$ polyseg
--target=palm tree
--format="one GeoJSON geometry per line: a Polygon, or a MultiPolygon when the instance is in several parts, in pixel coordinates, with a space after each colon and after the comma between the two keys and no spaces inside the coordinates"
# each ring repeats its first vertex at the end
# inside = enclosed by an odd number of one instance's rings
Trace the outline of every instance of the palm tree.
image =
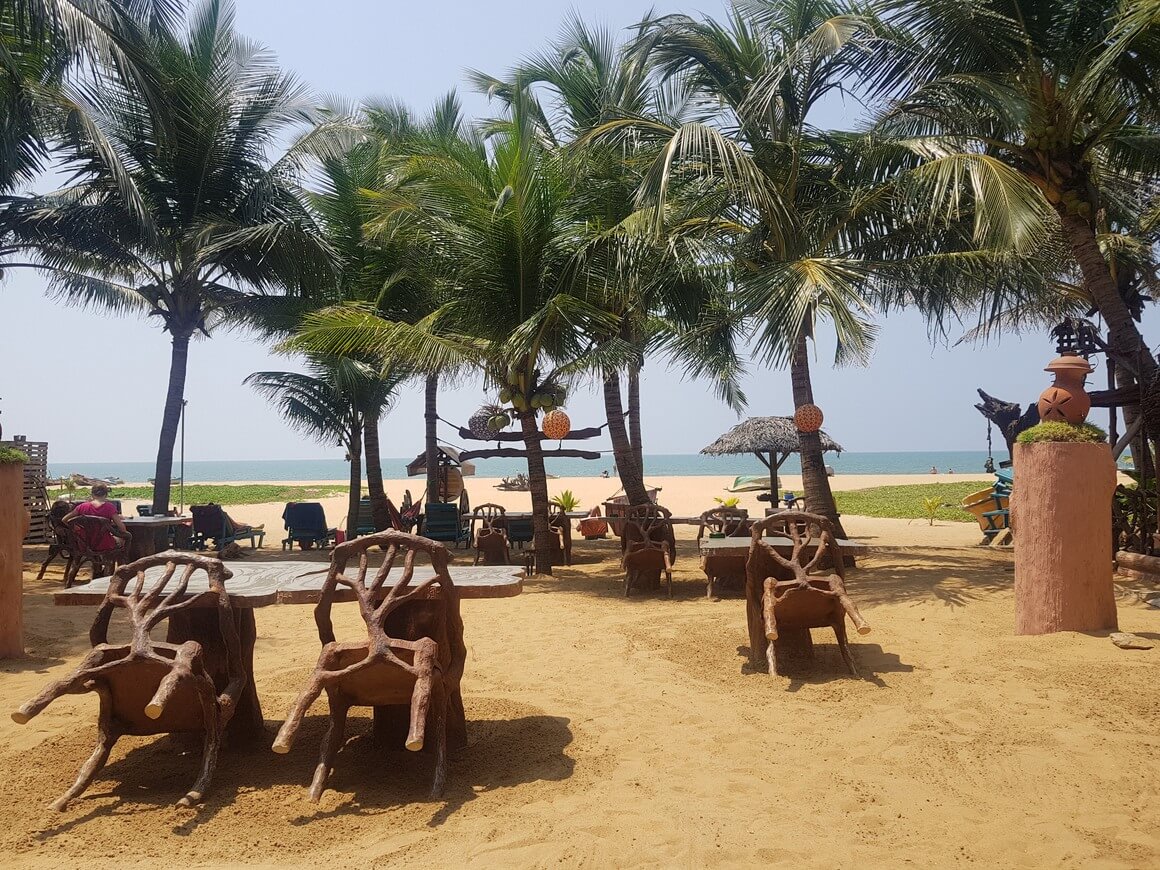
{"type": "MultiPolygon", "coordinates": [[[[312,374],[283,371],[254,372],[243,381],[272,403],[291,427],[325,443],[335,441],[346,449],[350,468],[346,534],[349,540],[357,534],[362,481],[362,458],[367,422],[372,419],[378,421],[387,410],[400,382],[397,378],[384,377],[373,367],[350,359],[310,359],[309,364],[312,374]]],[[[368,450],[368,463],[372,455],[368,450]]]]}
{"type": "Polygon", "coordinates": [[[400,363],[424,372],[469,365],[482,373],[488,386],[513,393],[511,414],[519,423],[528,460],[537,566],[541,573],[551,573],[547,481],[536,407],[527,400],[539,392],[548,392],[590,366],[596,343],[591,337],[616,329],[616,319],[574,292],[569,270],[586,228],[574,208],[574,184],[561,153],[546,147],[524,103],[516,98],[510,118],[494,126],[489,143],[470,136],[449,138],[426,153],[409,156],[410,183],[392,194],[377,197],[383,221],[402,220],[417,228],[444,285],[439,308],[417,323],[383,320],[365,307],[337,308],[311,315],[290,347],[328,354],[376,354],[388,365],[400,363]]]}
{"type": "MultiPolygon", "coordinates": [[[[829,320],[838,337],[837,362],[866,362],[875,332],[866,295],[873,278],[872,266],[858,249],[882,221],[889,225],[887,184],[866,182],[842,168],[854,152],[850,137],[818,130],[813,116],[822,99],[851,81],[863,56],[867,27],[851,6],[837,0],[774,0],[736,3],[725,22],[674,15],[643,23],[636,47],[664,80],[679,82],[682,89],[715,114],[710,119],[677,125],[628,117],[605,123],[591,134],[595,140],[619,141],[630,135],[653,142],[656,158],[644,175],[641,193],[646,202],[667,203],[684,182],[713,180],[725,203],[719,226],[733,225],[736,239],[734,273],[739,300],[757,327],[757,346],[772,364],[789,364],[795,407],[814,403],[809,367],[809,343],[820,321],[829,320]]],[[[817,432],[799,434],[804,494],[811,509],[839,522],[817,432]]]]}
{"type": "Polygon", "coordinates": [[[267,156],[294,122],[310,120],[305,91],[294,78],[280,71],[270,53],[235,33],[232,6],[227,0],[207,0],[192,13],[184,32],[160,22],[148,36],[148,54],[164,90],[162,106],[152,106],[135,85],[107,72],[81,94],[90,126],[75,129],[65,152],[73,181],[67,188],[16,204],[13,235],[17,243],[37,252],[37,262],[49,272],[53,289],[65,302],[156,316],[172,338],[170,375],[157,452],[153,509],[168,509],[173,449],[183,399],[190,341],[196,332],[208,335],[237,305],[252,295],[295,293],[327,283],[332,260],[299,196],[290,156],[271,162],[267,156]]]}
{"type": "MultiPolygon", "coordinates": [[[[620,368],[612,367],[600,371],[610,441],[624,491],[631,504],[647,503],[641,448],[639,376],[646,352],[664,343],[670,353],[701,349],[700,342],[678,340],[678,334],[693,327],[714,296],[721,296],[721,270],[711,268],[704,246],[678,229],[706,216],[688,210],[669,220],[674,232],[661,242],[651,230],[651,209],[641,210],[635,196],[641,177],[638,155],[633,147],[611,147],[598,142],[579,143],[592,130],[610,119],[624,116],[677,118],[683,107],[678,95],[656,86],[647,69],[607,28],[592,26],[573,15],[549,49],[519,64],[503,79],[476,72],[469,73],[476,87],[510,106],[517,93],[551,149],[568,150],[567,161],[576,178],[576,207],[586,221],[588,240],[576,256],[576,274],[602,309],[617,316],[619,328],[604,341],[626,346],[628,403],[625,414],[620,368]]],[[[719,391],[735,404],[744,397],[736,387],[737,364],[703,366],[688,358],[681,361],[689,370],[716,375],[719,391]]]]}
{"type": "MultiPolygon", "coordinates": [[[[977,216],[977,233],[1014,236],[1046,228],[1059,234],[1080,280],[1070,283],[1105,320],[1116,362],[1142,384],[1156,389],[1157,364],[1133,318],[1132,272],[1122,254],[1138,246],[1129,228],[1147,229],[1158,198],[1160,161],[1160,5],[1153,0],[988,0],[965,4],[948,0],[880,0],[878,28],[882,38],[862,71],[879,92],[897,98],[883,111],[877,129],[922,159],[916,175],[929,193],[934,210],[949,211],[969,201],[977,216]]],[[[1160,432],[1160,420],[1148,428],[1160,432]]]]}

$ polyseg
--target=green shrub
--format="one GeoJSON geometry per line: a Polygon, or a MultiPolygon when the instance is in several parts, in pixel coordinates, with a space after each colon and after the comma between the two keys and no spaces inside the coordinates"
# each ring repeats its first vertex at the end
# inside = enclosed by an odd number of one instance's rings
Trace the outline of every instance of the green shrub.
{"type": "Polygon", "coordinates": [[[573,494],[571,490],[565,490],[550,499],[550,503],[559,508],[566,513],[576,510],[580,505],[579,499],[573,494]]]}
{"type": "Polygon", "coordinates": [[[28,456],[24,453],[18,450],[11,448],[0,448],[0,464],[26,464],[28,461],[28,456]]]}
{"type": "Polygon", "coordinates": [[[1085,423],[1075,425],[1065,422],[1049,421],[1040,423],[1020,433],[1017,437],[1017,442],[1022,444],[1037,443],[1098,443],[1107,441],[1107,433],[1093,424],[1085,423]]]}

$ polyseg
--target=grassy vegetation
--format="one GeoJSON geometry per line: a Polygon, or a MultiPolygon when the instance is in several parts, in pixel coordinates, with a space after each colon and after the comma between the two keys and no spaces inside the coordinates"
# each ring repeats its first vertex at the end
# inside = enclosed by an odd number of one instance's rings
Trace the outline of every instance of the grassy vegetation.
{"type": "Polygon", "coordinates": [[[953,505],[953,507],[940,507],[932,514],[935,520],[966,522],[977,522],[973,516],[959,507],[963,498],[968,495],[991,486],[991,481],[965,480],[961,482],[887,486],[857,490],[834,492],[840,513],[874,517],[913,519],[931,519],[926,500],[936,500],[942,505],[953,505]]]}
{"type": "MultiPolygon", "coordinates": [[[[311,501],[327,497],[347,495],[347,487],[339,485],[291,486],[258,484],[248,485],[209,485],[187,484],[184,491],[186,505],[213,502],[223,506],[272,502],[311,501]]],[[[113,485],[110,489],[110,497],[115,499],[149,501],[153,496],[153,488],[149,486],[140,487],[113,485]]],[[[172,489],[171,501],[176,501],[179,490],[175,485],[172,489]]],[[[82,488],[77,491],[81,495],[87,494],[87,488],[82,488]]]]}
{"type": "Polygon", "coordinates": [[[0,448],[0,463],[11,464],[24,464],[28,462],[28,456],[21,451],[11,448],[0,448]]]}
{"type": "Polygon", "coordinates": [[[1107,432],[1088,422],[1076,425],[1064,422],[1046,421],[1026,429],[1017,436],[1018,443],[1041,443],[1045,442],[1064,443],[1098,443],[1107,441],[1107,432]]]}

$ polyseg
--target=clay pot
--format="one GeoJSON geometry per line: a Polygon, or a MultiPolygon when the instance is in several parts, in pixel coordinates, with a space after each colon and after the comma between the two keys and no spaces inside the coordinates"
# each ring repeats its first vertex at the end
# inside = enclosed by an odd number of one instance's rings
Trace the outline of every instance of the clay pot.
{"type": "Polygon", "coordinates": [[[1091,407],[1091,401],[1084,388],[1084,382],[1087,374],[1091,373],[1092,367],[1084,358],[1076,355],[1063,355],[1052,361],[1045,369],[1056,377],[1053,385],[1043,392],[1039,398],[1038,409],[1041,420],[1065,422],[1076,424],[1084,422],[1091,407]]]}
{"type": "Polygon", "coordinates": [[[795,426],[799,432],[816,432],[820,430],[824,419],[822,411],[819,407],[813,404],[803,404],[795,410],[794,418],[795,426]]]}
{"type": "Polygon", "coordinates": [[[1035,443],[1014,445],[1017,480],[1010,499],[1011,524],[1015,534],[1015,591],[1016,630],[1017,634],[1040,634],[1059,631],[1090,631],[1113,630],[1118,626],[1113,581],[1111,507],[1117,474],[1109,445],[1101,443],[1035,443]]]}

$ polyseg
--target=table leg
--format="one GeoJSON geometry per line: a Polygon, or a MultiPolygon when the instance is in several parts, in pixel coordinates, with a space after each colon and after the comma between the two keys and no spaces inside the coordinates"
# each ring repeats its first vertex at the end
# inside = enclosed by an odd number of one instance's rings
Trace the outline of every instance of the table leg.
{"type": "MultiPolygon", "coordinates": [[[[226,729],[226,736],[234,743],[247,744],[265,741],[268,736],[265,731],[264,720],[254,680],[253,655],[256,638],[256,623],[253,608],[233,608],[233,615],[240,642],[242,666],[247,676],[246,684],[239,698],[238,706],[226,729]]],[[[179,644],[191,639],[201,644],[206,665],[219,691],[225,688],[229,680],[225,643],[221,635],[216,608],[191,608],[170,617],[167,642],[179,644]]]]}
{"type": "Polygon", "coordinates": [[[158,533],[165,534],[165,528],[149,527],[138,527],[131,530],[132,538],[127,557],[130,562],[155,554],[165,548],[158,545],[158,533]]]}

